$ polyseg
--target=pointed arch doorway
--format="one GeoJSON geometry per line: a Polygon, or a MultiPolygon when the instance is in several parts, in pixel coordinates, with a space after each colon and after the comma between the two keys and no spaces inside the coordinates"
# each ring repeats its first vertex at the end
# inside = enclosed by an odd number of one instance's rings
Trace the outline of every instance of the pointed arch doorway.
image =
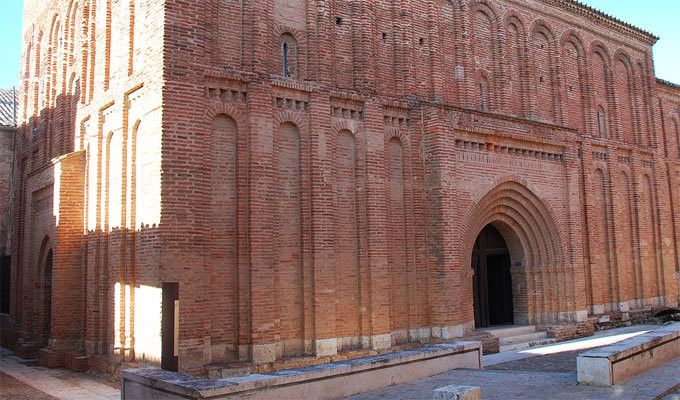
{"type": "Polygon", "coordinates": [[[475,322],[476,328],[484,328],[492,326],[514,324],[514,313],[510,253],[507,245],[502,235],[493,225],[489,224],[479,233],[474,246],[472,256],[472,267],[474,271],[474,278],[473,282],[475,322]]]}

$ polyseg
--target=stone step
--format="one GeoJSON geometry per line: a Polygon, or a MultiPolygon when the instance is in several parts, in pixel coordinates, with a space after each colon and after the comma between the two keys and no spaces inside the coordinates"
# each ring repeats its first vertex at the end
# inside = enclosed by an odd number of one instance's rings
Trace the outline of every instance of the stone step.
{"type": "Polygon", "coordinates": [[[535,326],[527,325],[508,325],[506,326],[502,326],[494,327],[483,329],[483,331],[487,332],[498,338],[504,337],[521,335],[528,334],[536,332],[535,326]]]}
{"type": "Polygon", "coordinates": [[[523,334],[512,336],[505,336],[499,338],[500,345],[507,345],[516,343],[536,341],[548,339],[546,331],[537,331],[531,333],[523,334]]]}
{"type": "Polygon", "coordinates": [[[526,350],[530,348],[556,343],[555,339],[547,338],[549,339],[540,340],[528,341],[516,343],[505,345],[501,345],[499,349],[501,353],[505,352],[526,350]]]}

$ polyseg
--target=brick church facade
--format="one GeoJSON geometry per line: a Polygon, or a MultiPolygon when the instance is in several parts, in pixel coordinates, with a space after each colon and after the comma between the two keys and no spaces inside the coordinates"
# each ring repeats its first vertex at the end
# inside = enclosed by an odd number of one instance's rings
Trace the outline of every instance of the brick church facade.
{"type": "Polygon", "coordinates": [[[680,86],[655,79],[652,53],[655,36],[571,0],[427,0],[423,1],[351,0],[49,0],[26,0],[19,128],[16,147],[11,250],[11,316],[16,327],[3,335],[19,353],[40,352],[43,363],[104,369],[127,363],[158,365],[165,357],[184,371],[199,371],[207,365],[240,361],[264,364],[292,357],[326,357],[351,351],[383,350],[408,343],[447,340],[474,334],[476,328],[509,323],[537,325],[564,337],[580,335],[606,319],[623,321],[663,306],[679,304],[680,288],[680,86]]]}

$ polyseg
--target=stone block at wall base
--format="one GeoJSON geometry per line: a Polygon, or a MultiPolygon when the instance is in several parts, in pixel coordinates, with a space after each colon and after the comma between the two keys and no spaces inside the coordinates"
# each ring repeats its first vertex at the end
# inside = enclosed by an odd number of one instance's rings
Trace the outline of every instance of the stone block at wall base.
{"type": "Polygon", "coordinates": [[[276,360],[277,354],[277,343],[267,343],[265,344],[254,344],[252,347],[251,358],[253,363],[257,364],[273,362],[276,360]]]}
{"type": "Polygon", "coordinates": [[[140,363],[132,361],[117,361],[106,355],[90,355],[87,360],[88,366],[88,370],[92,372],[105,375],[116,382],[120,379],[123,369],[136,368],[140,368],[140,363]]]}
{"type": "Polygon", "coordinates": [[[102,355],[93,355],[89,357],[88,364],[89,369],[93,371],[101,373],[110,374],[113,372],[113,369],[111,361],[108,356],[102,355]]]}
{"type": "Polygon", "coordinates": [[[598,316],[594,321],[595,330],[597,331],[613,329],[626,326],[637,325],[647,323],[653,318],[654,310],[650,307],[642,307],[644,308],[631,309],[626,312],[616,311],[612,311],[603,315],[598,316]]]}
{"type": "Polygon", "coordinates": [[[330,339],[323,339],[315,341],[315,353],[317,357],[331,356],[337,354],[338,350],[338,340],[334,338],[330,339]]]}
{"type": "Polygon", "coordinates": [[[206,373],[209,379],[219,379],[238,376],[243,376],[251,374],[251,365],[247,363],[230,363],[228,364],[213,364],[205,366],[206,373]]]}
{"type": "Polygon", "coordinates": [[[471,334],[465,336],[462,340],[480,341],[482,343],[483,353],[485,355],[491,354],[495,354],[500,352],[500,342],[499,338],[487,332],[476,331],[471,334]]]}
{"type": "Polygon", "coordinates": [[[41,348],[38,354],[38,361],[41,366],[48,368],[58,368],[63,366],[64,357],[64,353],[60,351],[56,351],[48,348],[41,348]]]}
{"type": "Polygon", "coordinates": [[[546,331],[549,338],[553,338],[558,342],[592,336],[595,332],[595,325],[593,320],[587,320],[587,321],[576,323],[571,323],[548,325],[543,325],[537,326],[537,329],[546,331]]]}
{"type": "Polygon", "coordinates": [[[77,372],[86,372],[89,368],[89,356],[78,352],[66,352],[64,355],[64,367],[70,370],[77,372]]]}

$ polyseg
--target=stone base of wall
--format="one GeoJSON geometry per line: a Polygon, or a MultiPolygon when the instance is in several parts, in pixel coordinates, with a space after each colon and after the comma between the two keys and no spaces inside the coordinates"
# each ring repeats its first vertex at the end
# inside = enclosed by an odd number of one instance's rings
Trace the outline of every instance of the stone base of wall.
{"type": "Polygon", "coordinates": [[[21,339],[19,339],[13,349],[17,357],[25,359],[34,359],[38,357],[38,354],[43,345],[39,343],[25,341],[21,339]]]}
{"type": "Polygon", "coordinates": [[[64,352],[52,350],[48,348],[42,348],[39,352],[38,357],[38,361],[41,366],[48,368],[58,368],[63,366],[64,362],[64,352]]]}
{"type": "Polygon", "coordinates": [[[64,367],[70,370],[78,372],[86,372],[89,368],[89,359],[90,357],[86,355],[79,352],[66,352],[64,355],[64,367]]]}
{"type": "Polygon", "coordinates": [[[500,349],[500,342],[499,338],[487,332],[476,332],[470,335],[466,335],[462,340],[467,340],[478,341],[482,343],[483,353],[485,355],[499,353],[500,349]]]}
{"type": "MultiPolygon", "coordinates": [[[[378,351],[370,349],[363,349],[346,351],[340,352],[331,356],[315,356],[280,359],[274,362],[254,364],[250,365],[250,372],[255,373],[266,373],[290,369],[294,369],[314,366],[355,359],[357,358],[371,356],[417,347],[421,345],[405,345],[401,346],[393,347],[388,350],[378,351]]],[[[240,369],[240,365],[237,364],[235,368],[240,369]]]]}
{"type": "Polygon", "coordinates": [[[89,359],[89,368],[96,372],[108,374],[112,374],[114,369],[113,364],[108,356],[100,355],[92,355],[89,359]]]}
{"type": "Polygon", "coordinates": [[[118,380],[121,378],[123,369],[140,368],[140,363],[138,362],[121,361],[107,355],[91,355],[88,360],[88,366],[91,371],[101,374],[105,374],[113,379],[118,380]]]}
{"type": "Polygon", "coordinates": [[[457,368],[481,369],[481,342],[462,341],[425,346],[415,350],[409,350],[310,367],[288,370],[267,374],[248,375],[230,378],[216,379],[208,379],[155,369],[123,370],[122,399],[154,398],[175,399],[222,399],[247,397],[251,399],[294,398],[337,399],[442,373],[457,368]]]}
{"type": "Polygon", "coordinates": [[[20,333],[17,329],[13,328],[0,328],[0,346],[11,349],[15,349],[20,337],[20,333]]]}
{"type": "MultiPolygon", "coordinates": [[[[644,308],[624,312],[620,311],[610,311],[604,314],[590,317],[585,321],[576,323],[567,323],[538,325],[539,329],[546,330],[550,338],[554,338],[557,342],[591,336],[597,331],[607,330],[627,326],[637,325],[652,322],[654,311],[650,308],[644,308]]],[[[653,321],[655,324],[659,321],[653,321]]]]}
{"type": "Polygon", "coordinates": [[[620,311],[612,311],[605,314],[593,317],[593,321],[596,331],[612,329],[627,326],[642,324],[653,318],[654,312],[652,308],[642,308],[640,309],[636,309],[624,312],[620,311]]]}
{"type": "Polygon", "coordinates": [[[593,320],[576,323],[571,323],[548,325],[540,325],[536,328],[547,331],[548,337],[552,338],[559,342],[574,339],[591,336],[595,333],[595,326],[593,320]]]}

